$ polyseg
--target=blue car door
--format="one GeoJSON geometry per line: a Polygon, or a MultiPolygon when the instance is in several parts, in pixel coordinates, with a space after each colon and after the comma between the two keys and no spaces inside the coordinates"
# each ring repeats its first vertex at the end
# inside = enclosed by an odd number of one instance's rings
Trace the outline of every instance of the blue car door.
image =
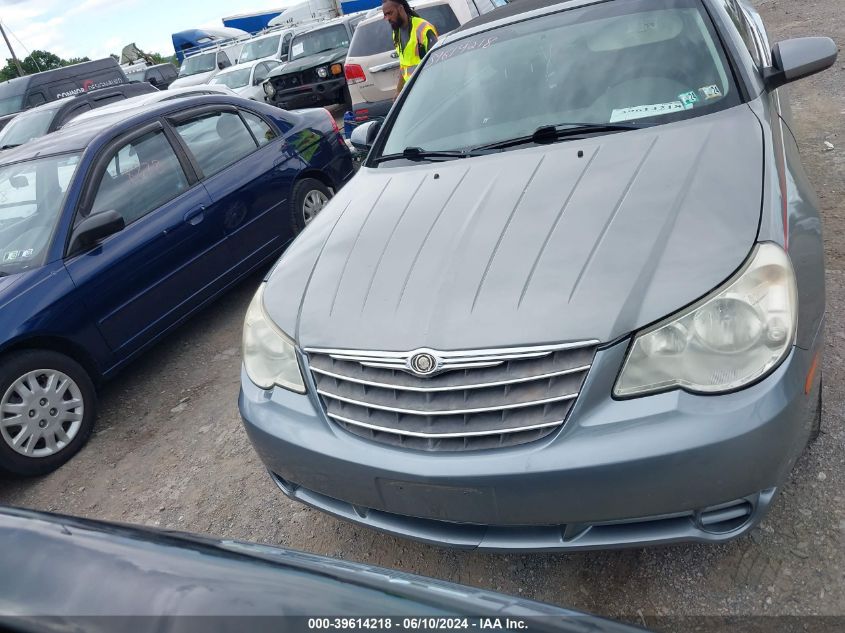
{"type": "Polygon", "coordinates": [[[84,194],[75,221],[106,210],[115,210],[123,216],[126,227],[86,252],[70,256],[65,264],[87,308],[119,362],[178,321],[207,297],[222,268],[218,247],[225,239],[222,224],[209,214],[210,200],[178,143],[159,122],[153,122],[115,141],[105,150],[92,168],[91,184],[84,194]]]}
{"type": "Polygon", "coordinates": [[[186,146],[211,200],[210,210],[222,217],[226,236],[226,279],[237,278],[278,250],[293,237],[287,200],[297,171],[293,168],[295,154],[284,142],[279,130],[256,113],[228,106],[208,106],[181,114],[170,122],[186,146]]]}

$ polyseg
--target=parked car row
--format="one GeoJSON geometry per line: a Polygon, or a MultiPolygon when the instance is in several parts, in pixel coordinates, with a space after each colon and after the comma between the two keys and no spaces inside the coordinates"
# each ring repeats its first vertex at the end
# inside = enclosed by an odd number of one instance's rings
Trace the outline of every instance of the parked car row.
{"type": "MultiPolygon", "coordinates": [[[[96,415],[96,388],[146,348],[253,270],[273,261],[289,241],[306,226],[352,174],[352,159],[332,116],[323,109],[290,112],[235,96],[205,94],[195,96],[159,91],[99,109],[57,131],[8,150],[0,159],[0,471],[22,475],[44,474],[64,463],[88,440],[96,415]]],[[[218,86],[202,86],[203,90],[229,90],[218,86]]]]}

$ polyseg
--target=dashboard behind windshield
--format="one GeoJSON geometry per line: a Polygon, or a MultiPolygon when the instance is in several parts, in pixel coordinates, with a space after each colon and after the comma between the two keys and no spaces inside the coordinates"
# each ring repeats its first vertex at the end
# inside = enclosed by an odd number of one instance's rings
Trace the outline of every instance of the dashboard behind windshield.
{"type": "Polygon", "coordinates": [[[703,115],[738,104],[740,100],[724,51],[700,0],[612,0],[604,3],[565,11],[500,27],[434,49],[420,69],[389,131],[382,154],[400,153],[409,146],[430,150],[460,150],[532,134],[538,127],[574,124],[656,124],[703,115]]]}
{"type": "Polygon", "coordinates": [[[71,182],[79,160],[79,154],[67,154],[37,159],[0,167],[0,273],[11,274],[42,265],[46,256],[50,239],[60,216],[66,192],[71,182]]]}

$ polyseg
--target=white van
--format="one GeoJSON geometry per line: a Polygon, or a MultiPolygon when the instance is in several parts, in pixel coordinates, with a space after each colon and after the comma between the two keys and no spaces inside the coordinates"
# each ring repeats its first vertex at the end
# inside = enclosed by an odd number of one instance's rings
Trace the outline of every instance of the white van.
{"type": "MultiPolygon", "coordinates": [[[[382,8],[377,8],[370,11],[365,19],[357,26],[351,42],[345,65],[345,73],[356,122],[362,122],[372,118],[385,116],[392,105],[399,79],[399,64],[393,42],[390,25],[383,17],[382,8]]],[[[409,2],[420,16],[432,23],[441,37],[473,18],[504,4],[506,0],[422,0],[409,2]]]]}
{"type": "Polygon", "coordinates": [[[238,63],[244,43],[242,41],[200,51],[185,57],[179,70],[178,78],[170,84],[169,88],[185,87],[208,83],[219,71],[238,63]]]}
{"type": "Polygon", "coordinates": [[[287,62],[290,43],[296,31],[294,28],[279,28],[260,34],[245,42],[238,63],[245,63],[263,59],[273,59],[287,62]]]}

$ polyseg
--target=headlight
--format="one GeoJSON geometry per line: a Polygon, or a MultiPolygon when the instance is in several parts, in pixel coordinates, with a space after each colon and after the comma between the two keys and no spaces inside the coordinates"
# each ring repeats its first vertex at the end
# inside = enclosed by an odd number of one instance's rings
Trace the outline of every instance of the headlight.
{"type": "Polygon", "coordinates": [[[746,265],[731,281],[698,304],[637,335],[615,386],[614,395],[622,397],[635,396],[676,387],[699,393],[717,393],[740,388],[760,378],[772,370],[787,354],[794,343],[797,317],[797,291],[794,273],[788,256],[783,249],[771,242],[757,245],[746,265]]]}
{"type": "Polygon", "coordinates": [[[275,90],[271,82],[269,80],[264,82],[263,87],[265,95],[272,98],[275,94],[275,90]]]}
{"type": "Polygon", "coordinates": [[[318,67],[316,70],[318,77],[322,78],[326,78],[328,75],[328,71],[327,67],[323,66],[325,67],[318,67]]]}
{"type": "Polygon", "coordinates": [[[262,283],[249,305],[245,319],[243,333],[243,361],[247,374],[252,382],[262,389],[271,389],[276,385],[300,393],[305,393],[305,388],[298,362],[293,341],[273,324],[271,320],[266,314],[263,307],[263,293],[266,284],[262,283]]]}

